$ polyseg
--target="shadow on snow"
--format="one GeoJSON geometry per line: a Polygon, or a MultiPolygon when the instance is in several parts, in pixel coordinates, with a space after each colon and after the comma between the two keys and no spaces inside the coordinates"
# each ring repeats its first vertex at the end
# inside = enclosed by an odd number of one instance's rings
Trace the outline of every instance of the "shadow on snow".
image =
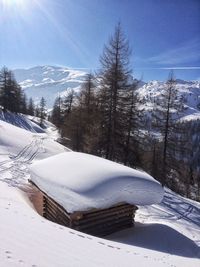
{"type": "Polygon", "coordinates": [[[111,235],[107,237],[110,240],[115,241],[126,244],[141,247],[148,249],[155,250],[161,252],[168,253],[174,255],[192,258],[200,258],[200,248],[191,240],[182,234],[170,227],[162,224],[146,224],[136,223],[134,228],[127,229],[111,235]]]}

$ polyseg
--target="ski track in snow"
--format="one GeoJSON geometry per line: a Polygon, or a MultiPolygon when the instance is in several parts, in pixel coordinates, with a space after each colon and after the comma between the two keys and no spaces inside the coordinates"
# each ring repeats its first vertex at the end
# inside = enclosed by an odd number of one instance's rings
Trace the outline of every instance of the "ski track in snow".
{"type": "MultiPolygon", "coordinates": [[[[159,206],[154,205],[153,209],[156,211],[157,210],[162,212],[165,214],[163,218],[167,218],[172,220],[178,220],[183,219],[195,225],[196,226],[200,227],[200,215],[199,217],[195,217],[195,219],[191,218],[190,219],[190,215],[194,213],[199,214],[200,214],[200,209],[194,206],[193,206],[189,203],[185,202],[179,203],[175,203],[174,200],[169,201],[167,198],[167,196],[165,196],[161,205],[166,209],[164,210],[159,206]],[[181,204],[185,206],[181,208],[181,204]],[[172,207],[176,205],[176,209],[172,207]],[[179,206],[179,209],[177,209],[177,206],[179,206]]],[[[156,217],[156,215],[152,215],[151,218],[152,219],[162,218],[161,217],[159,213],[156,217]]]]}
{"type": "MultiPolygon", "coordinates": [[[[200,238],[199,240],[200,232],[200,206],[198,207],[194,205],[188,200],[184,197],[178,196],[170,191],[171,190],[166,189],[164,197],[162,203],[150,206],[146,208],[144,207],[142,212],[138,216],[140,222],[145,223],[151,222],[159,223],[164,221],[166,225],[173,226],[182,234],[182,227],[188,227],[187,236],[191,238],[200,248],[200,238]],[[193,233],[199,233],[198,235],[193,233]]],[[[199,254],[200,257],[200,251],[199,254]]]]}
{"type": "Polygon", "coordinates": [[[0,174],[4,176],[0,180],[0,181],[5,182],[10,186],[22,188],[27,184],[28,176],[29,178],[29,173],[27,169],[27,167],[34,159],[39,153],[44,153],[45,151],[43,144],[43,140],[46,138],[35,135],[32,140],[31,143],[24,147],[16,156],[10,155],[8,160],[0,161],[0,174]],[[7,174],[12,177],[6,177],[7,174]],[[2,174],[7,173],[4,175],[2,174]]]}

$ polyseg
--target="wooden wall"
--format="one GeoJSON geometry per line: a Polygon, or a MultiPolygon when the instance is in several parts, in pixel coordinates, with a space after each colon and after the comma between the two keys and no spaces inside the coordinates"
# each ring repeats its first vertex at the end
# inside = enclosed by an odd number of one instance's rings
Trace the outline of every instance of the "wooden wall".
{"type": "Polygon", "coordinates": [[[135,211],[138,210],[136,206],[125,203],[121,203],[112,207],[104,209],[95,209],[85,212],[79,212],[69,213],[60,205],[51,198],[45,193],[41,191],[43,198],[43,216],[47,219],[59,224],[72,228],[79,231],[101,237],[126,228],[132,227],[134,224],[135,211]]]}

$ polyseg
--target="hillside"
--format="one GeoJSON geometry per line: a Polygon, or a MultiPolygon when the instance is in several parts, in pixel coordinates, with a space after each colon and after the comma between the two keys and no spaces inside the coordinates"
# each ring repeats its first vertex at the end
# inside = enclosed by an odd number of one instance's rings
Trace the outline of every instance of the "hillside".
{"type": "MultiPolygon", "coordinates": [[[[0,171],[1,175],[0,182],[0,212],[1,216],[0,225],[1,238],[0,243],[0,261],[2,267],[21,266],[43,267],[80,266],[107,266],[112,267],[120,266],[129,267],[133,265],[140,266],[165,267],[180,267],[185,266],[190,267],[194,267],[198,266],[200,258],[200,221],[199,217],[200,209],[200,204],[179,196],[166,188],[164,198],[161,204],[149,206],[139,206],[136,216],[136,223],[135,228],[122,231],[102,239],[75,231],[46,220],[37,214],[28,198],[31,194],[31,190],[28,184],[28,180],[30,176],[28,167],[32,162],[66,151],[66,149],[54,141],[50,136],[45,133],[34,133],[15,126],[7,122],[0,120],[0,171]]],[[[47,132],[51,133],[53,128],[48,128],[47,132]]]]}
{"type": "Polygon", "coordinates": [[[72,88],[76,91],[78,91],[83,80],[86,72],[75,70],[69,69],[65,67],[47,66],[38,66],[27,69],[16,69],[13,71],[15,75],[17,81],[25,91],[28,97],[32,97],[36,103],[43,97],[44,97],[47,103],[47,107],[50,108],[52,107],[55,99],[59,94],[63,95],[65,91],[72,88]]]}
{"type": "MultiPolygon", "coordinates": [[[[176,79],[176,88],[178,92],[178,97],[179,99],[183,98],[183,110],[178,116],[182,121],[200,119],[200,81],[185,81],[176,79]]],[[[154,81],[150,81],[137,89],[138,97],[139,95],[140,105],[140,109],[144,109],[147,112],[151,113],[153,109],[156,102],[160,104],[162,107],[162,96],[164,92],[166,86],[166,82],[154,81]]]]}

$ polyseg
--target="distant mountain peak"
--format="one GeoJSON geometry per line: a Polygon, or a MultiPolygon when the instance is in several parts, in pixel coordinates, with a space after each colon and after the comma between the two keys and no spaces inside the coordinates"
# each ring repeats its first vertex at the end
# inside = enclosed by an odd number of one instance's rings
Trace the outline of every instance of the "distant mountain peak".
{"type": "Polygon", "coordinates": [[[64,94],[69,88],[73,88],[73,89],[78,92],[87,72],[71,69],[67,67],[56,66],[46,65],[40,66],[36,66],[26,69],[15,69],[14,72],[17,81],[21,86],[25,90],[28,97],[32,97],[36,103],[40,101],[41,97],[45,98],[48,108],[52,108],[55,98],[60,94],[64,94]]]}

